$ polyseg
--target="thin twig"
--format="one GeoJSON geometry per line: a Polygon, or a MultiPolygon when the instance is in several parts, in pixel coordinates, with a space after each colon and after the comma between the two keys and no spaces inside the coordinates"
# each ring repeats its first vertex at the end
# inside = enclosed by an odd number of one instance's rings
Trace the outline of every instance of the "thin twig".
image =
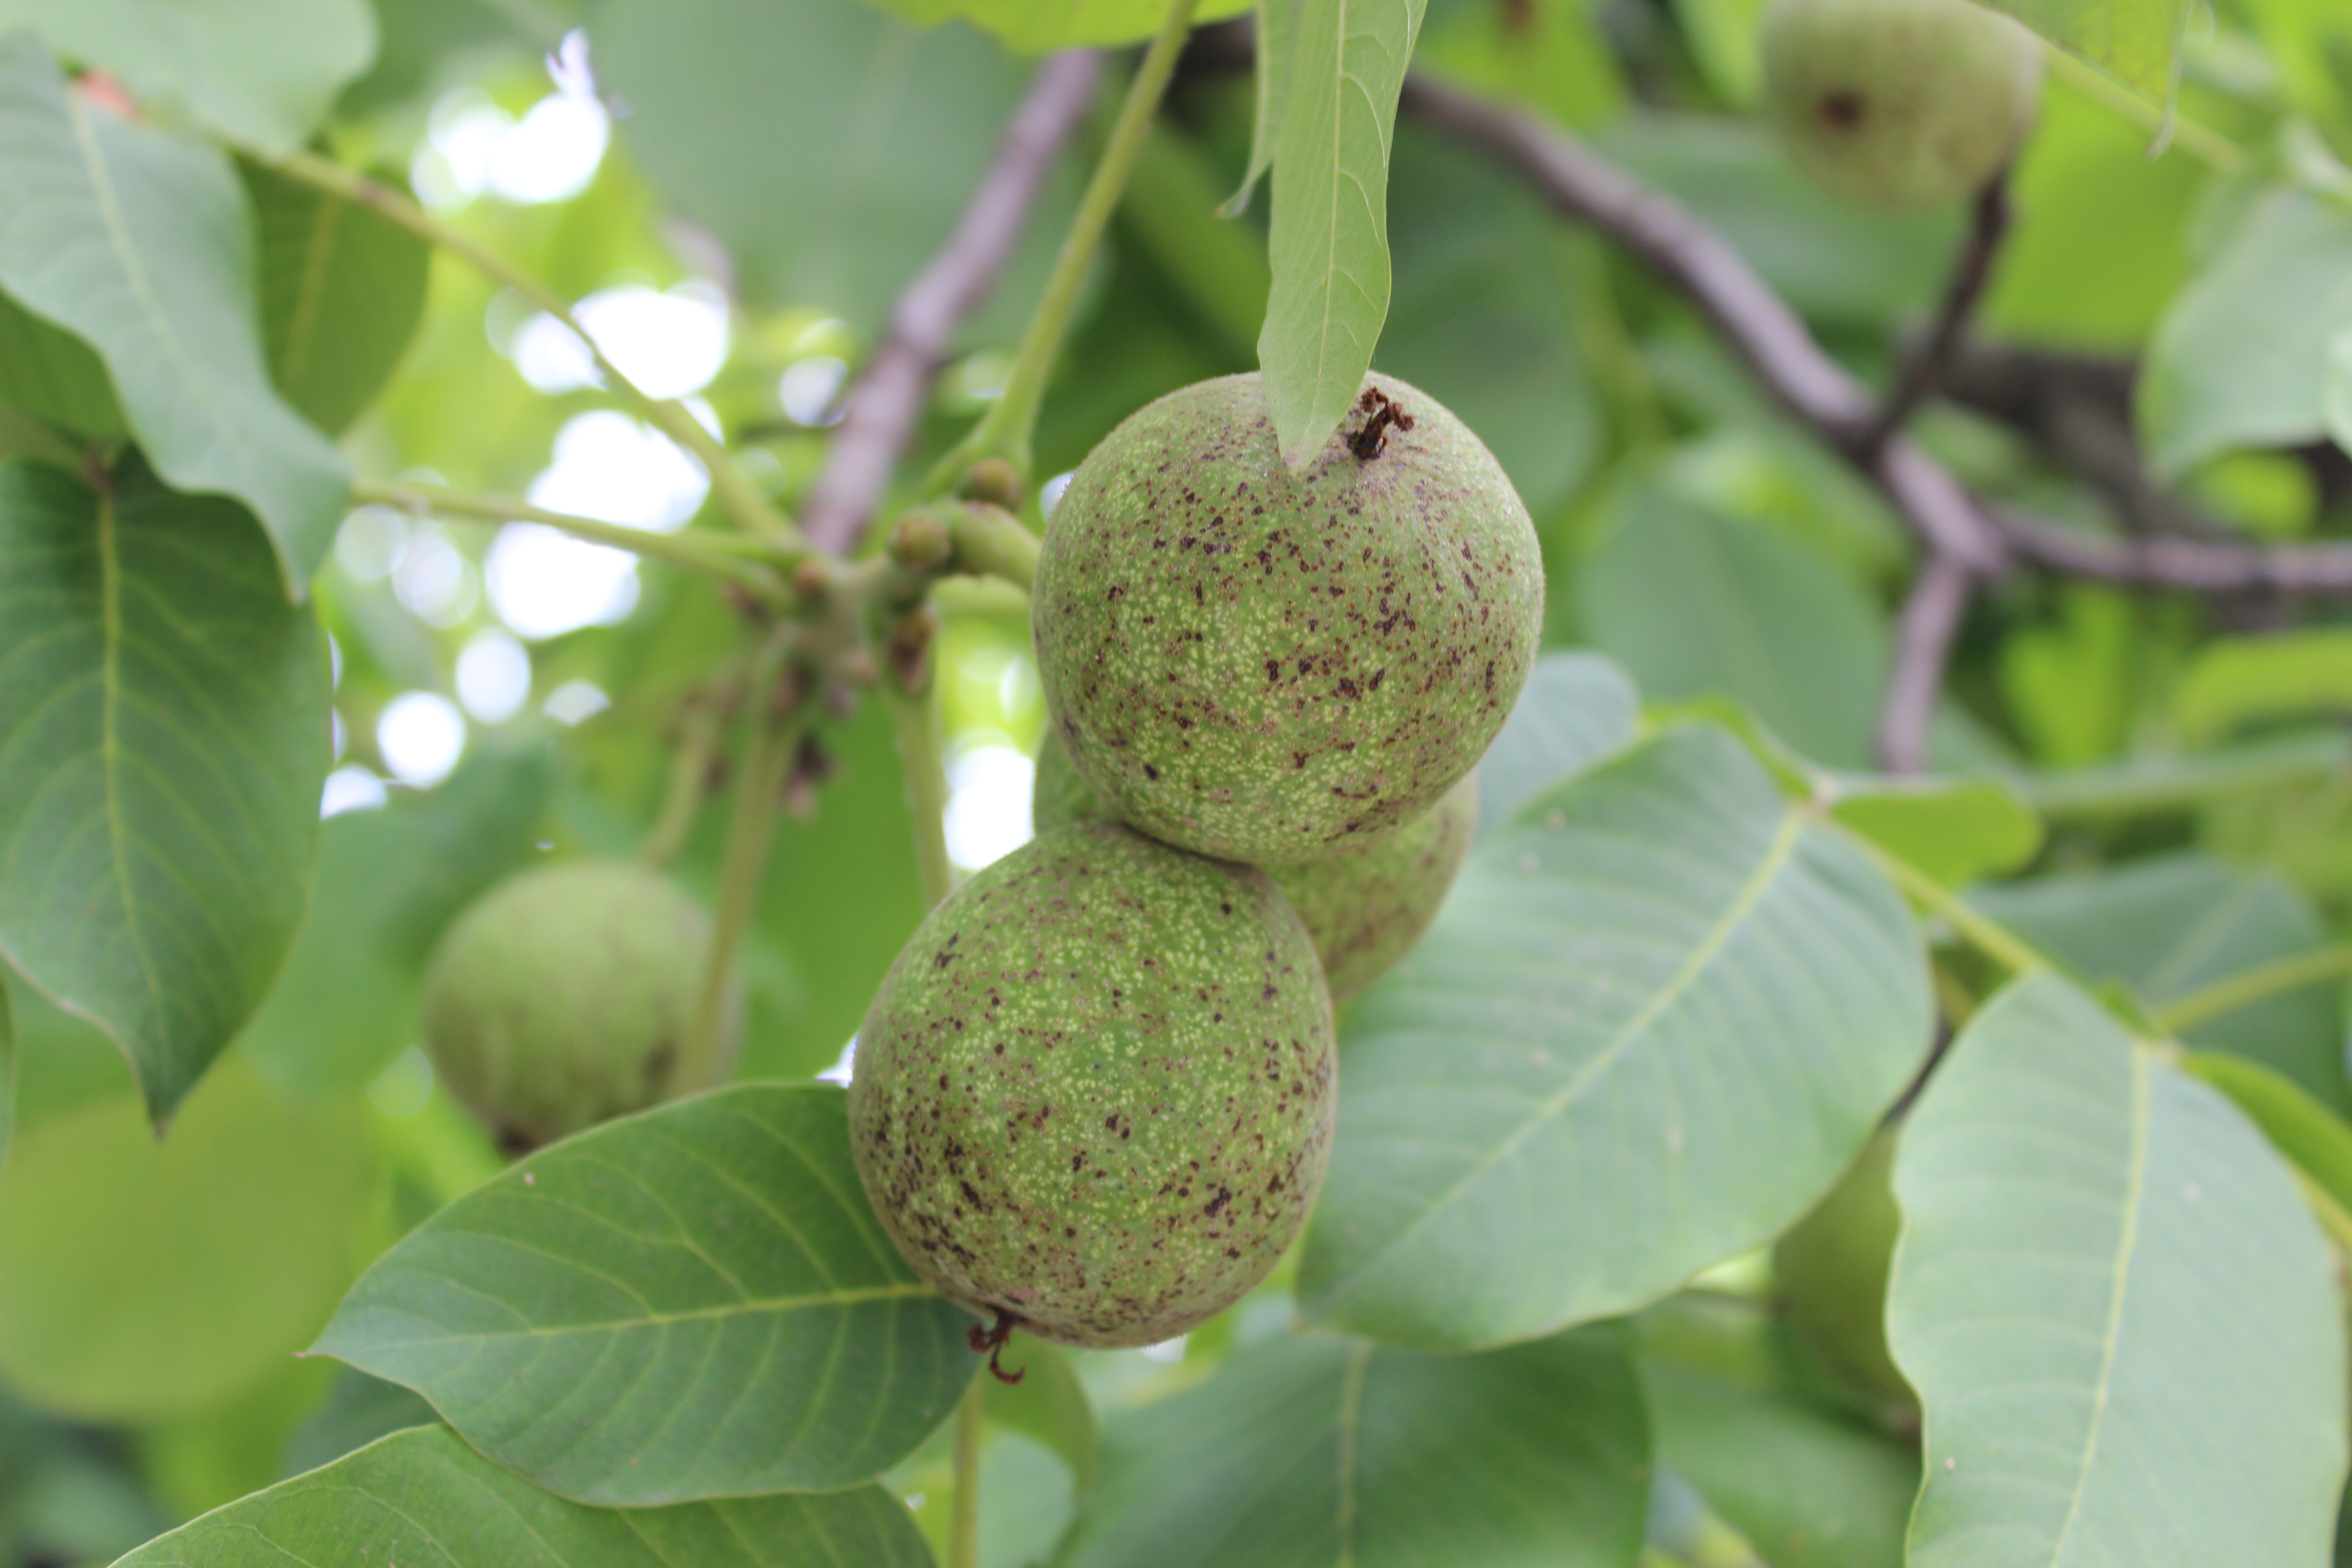
{"type": "Polygon", "coordinates": [[[1949,556],[1930,554],[1923,567],[1897,621],[1895,662],[1879,715],[1876,747],[1881,766],[1894,775],[1916,774],[1926,770],[1929,721],[1941,689],[1951,650],[1975,583],[1968,566],[1949,556]]]}
{"type": "Polygon", "coordinates": [[[1530,114],[1479,100],[1418,77],[1407,78],[1402,110],[1484,150],[1526,177],[1559,212],[1604,232],[1684,294],[1774,399],[1871,479],[1933,553],[1956,560],[1981,576],[1998,575],[2009,563],[2006,543],[1948,471],[1900,434],[1869,455],[1856,451],[1853,436],[1870,426],[1874,407],[1864,388],[1821,348],[1802,321],[1733,247],[1672,198],[1610,163],[1572,137],[1530,114]]]}
{"type": "Polygon", "coordinates": [[[2352,544],[2334,543],[2258,545],[2168,536],[2104,537],[2033,518],[2010,509],[1993,508],[1986,514],[2015,555],[2046,569],[2143,589],[2168,589],[2211,593],[2254,589],[2315,594],[2352,594],[2352,544]]]}
{"type": "Polygon", "coordinates": [[[1100,59],[1089,50],[1053,55],[1041,64],[1006,128],[994,159],[940,252],[896,300],[884,339],[867,361],[848,395],[825,467],[803,510],[803,531],[818,549],[842,555],[853,551],[879,505],[893,469],[911,437],[936,374],[961,322],[993,289],[1019,239],[1039,192],[1094,98],[1100,73],[1100,59]]]}
{"type": "Polygon", "coordinates": [[[1197,0],[1169,0],[1162,25],[1139,62],[1068,227],[1038,303],[1028,323],[1002,391],[961,442],[941,459],[926,480],[926,499],[952,489],[975,465],[992,457],[1006,460],[1022,484],[1029,482],[1034,429],[1052,368],[1058,356],[1083,283],[1112,215],[1118,208],[1135,159],[1188,37],[1197,0]]]}
{"type": "Polygon", "coordinates": [[[320,155],[301,150],[278,153],[236,143],[236,150],[301,183],[371,208],[433,245],[464,259],[495,281],[509,288],[568,328],[585,348],[608,388],[635,405],[645,418],[700,462],[721,502],[739,526],[787,546],[798,543],[798,533],[734,462],[722,446],[678,400],[652,397],[627,377],[579,322],[567,300],[496,251],[432,216],[407,194],[320,155]]]}
{"type": "Polygon", "coordinates": [[[2323,594],[2352,594],[2352,543],[2263,545],[2179,537],[2099,538],[2006,509],[1980,507],[1943,466],[1898,432],[1874,453],[1857,452],[1853,434],[1869,426],[1870,408],[1863,388],[1822,350],[1801,321],[1729,245],[1669,196],[1614,166],[1565,132],[1527,114],[1412,77],[1405,83],[1402,111],[1479,147],[1525,178],[1559,211],[1609,236],[1685,296],[1779,405],[1871,479],[1932,555],[1966,567],[1980,582],[1996,578],[2014,561],[2134,587],[2215,593],[2249,589],[2323,594]]]}
{"type": "Polygon", "coordinates": [[[1856,461],[1872,462],[1889,441],[1940,387],[1966,335],[1992,275],[1993,264],[2012,217],[2005,167],[1986,183],[1974,204],[1969,231],[1951,271],[1931,330],[1918,352],[1910,358],[1898,383],[1855,443],[1856,461]]]}
{"type": "Polygon", "coordinates": [[[421,516],[432,515],[497,523],[520,521],[554,529],[578,538],[718,577],[772,597],[783,594],[782,581],[757,558],[774,553],[765,542],[747,536],[694,530],[665,533],[541,507],[517,498],[457,489],[424,481],[354,482],[349,497],[354,505],[380,504],[421,516]]]}

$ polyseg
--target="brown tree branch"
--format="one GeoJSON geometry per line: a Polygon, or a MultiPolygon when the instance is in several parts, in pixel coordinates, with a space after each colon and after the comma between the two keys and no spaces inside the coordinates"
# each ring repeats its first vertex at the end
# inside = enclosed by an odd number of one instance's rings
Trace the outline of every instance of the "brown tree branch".
{"type": "Polygon", "coordinates": [[[1926,771],[1929,722],[1941,690],[1951,651],[1976,582],[1969,567],[1949,556],[1929,554],[1896,621],[1895,658],[1879,716],[1875,745],[1880,764],[1888,773],[1914,775],[1926,771]]]}
{"type": "Polygon", "coordinates": [[[1965,338],[1992,275],[1994,262],[2012,218],[2006,167],[1989,179],[1973,204],[1970,228],[1949,277],[1930,332],[1916,353],[1910,357],[1895,388],[1855,444],[1856,460],[1866,465],[1941,386],[1965,338]]]}
{"type": "Polygon", "coordinates": [[[1032,207],[1056,159],[1093,101],[1100,73],[1100,59],[1090,50],[1052,55],[1040,65],[1003,133],[994,161],[971,195],[943,247],[895,302],[887,331],[851,388],[825,466],[803,510],[803,532],[815,548],[838,555],[854,551],[872,520],[922,411],[933,378],[961,322],[993,289],[1019,238],[1032,207]]]}
{"type": "Polygon", "coordinates": [[[1602,231],[1681,291],[1779,405],[1850,461],[1880,490],[1932,552],[1955,558],[1983,576],[1997,574],[2008,564],[2008,548],[1950,473],[1899,433],[1873,452],[1861,451],[1856,438],[1871,426],[1874,405],[1864,388],[1821,348],[1802,321],[1733,247],[1672,198],[1616,167],[1566,133],[1526,112],[1485,101],[1420,77],[1407,78],[1402,111],[1486,152],[1528,179],[1559,211],[1602,231]]]}
{"type": "Polygon", "coordinates": [[[2007,509],[1992,508],[1987,512],[1990,521],[2018,557],[2045,569],[2136,588],[2217,594],[2246,590],[2327,595],[2352,593],[2352,543],[2260,545],[2162,535],[2119,538],[2086,533],[2007,509]]]}

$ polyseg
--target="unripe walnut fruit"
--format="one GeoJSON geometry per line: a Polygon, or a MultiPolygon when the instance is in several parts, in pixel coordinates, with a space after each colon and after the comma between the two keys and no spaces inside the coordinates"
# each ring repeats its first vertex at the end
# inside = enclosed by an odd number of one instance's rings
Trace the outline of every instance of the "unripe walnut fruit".
{"type": "Polygon", "coordinates": [[[890,969],[859,1033],[848,1101],[855,1161],[877,1216],[913,1268],[949,1297],[1058,1343],[1138,1346],[1173,1337],[1216,1314],[1264,1279],[1301,1228],[1322,1178],[1332,1126],[1337,1065],[1331,1013],[1311,944],[1297,917],[1262,872],[1177,851],[1112,823],[1049,832],[977,873],[928,917],[890,969]]]}
{"type": "Polygon", "coordinates": [[[2011,157],[2035,111],[2042,69],[2041,45],[2023,26],[1969,0],[1773,0],[1764,17],[1761,43],[1765,109],[1796,163],[1811,176],[1849,200],[1877,205],[1920,208],[1962,198],[1981,188],[2011,157]]]}
{"type": "Polygon", "coordinates": [[[1371,375],[1359,406],[1300,474],[1284,467],[1258,375],[1201,382],[1160,399],[1125,420],[1081,464],[1045,530],[1034,594],[1034,622],[1044,694],[1079,773],[1120,818],[1174,846],[1254,864],[1294,864],[1389,833],[1433,806],[1476,762],[1513,706],[1536,654],[1544,596],[1539,549],[1528,514],[1490,452],[1436,401],[1391,377],[1371,375]]]}
{"type": "Polygon", "coordinates": [[[467,909],[442,936],[428,968],[424,1002],[424,1044],[442,1080],[512,1149],[532,1149],[602,1121],[714,1084],[731,1052],[732,1039],[722,1040],[718,1059],[698,1065],[688,1058],[687,1045],[709,942],[709,923],[702,910],[669,879],[651,868],[629,863],[579,861],[530,868],[499,883],[467,909]]]}
{"type": "MultiPolygon", "coordinates": [[[[1263,868],[1297,911],[1315,945],[1334,1006],[1344,1005],[1409,952],[1434,917],[1475,837],[1479,807],[1475,772],[1456,784],[1437,805],[1387,836],[1296,866],[1263,868]]],[[[1032,818],[1038,832],[1110,816],[1077,774],[1056,734],[1049,729],[1038,751],[1032,801],[1032,818]]]]}

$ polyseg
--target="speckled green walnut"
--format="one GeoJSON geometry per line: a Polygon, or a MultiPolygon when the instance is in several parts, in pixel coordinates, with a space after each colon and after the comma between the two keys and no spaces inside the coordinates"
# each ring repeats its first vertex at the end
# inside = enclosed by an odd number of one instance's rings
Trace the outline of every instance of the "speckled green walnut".
{"type": "Polygon", "coordinates": [[[1370,413],[1360,405],[1301,475],[1283,468],[1258,376],[1205,381],[1160,399],[1121,423],[1082,463],[1046,528],[1032,611],[1045,694],[1079,773],[1121,818],[1166,841],[1204,854],[1260,864],[1294,864],[1391,831],[1433,806],[1476,762],[1507,717],[1536,654],[1544,591],[1538,542],[1526,509],[1486,448],[1435,400],[1389,376],[1366,381],[1412,419],[1362,440],[1370,413]]]}
{"type": "MultiPolygon", "coordinates": [[[[1475,772],[1457,783],[1435,806],[1384,837],[1296,866],[1265,868],[1297,913],[1314,942],[1335,1007],[1343,1005],[1397,963],[1412,947],[1433,919],[1475,835],[1478,798],[1475,772]]],[[[1076,773],[1057,736],[1049,730],[1040,747],[1033,791],[1032,819],[1039,832],[1110,815],[1076,773]]]]}
{"type": "Polygon", "coordinates": [[[724,1059],[696,1068],[683,1055],[710,934],[707,916],[682,890],[658,872],[635,864],[580,861],[533,868],[504,880],[470,905],[444,933],[427,972],[424,1013],[425,1048],[453,1094],[490,1125],[509,1148],[527,1149],[715,1082],[724,1059]]]}
{"type": "Polygon", "coordinates": [[[855,1162],[878,1217],[914,1268],[950,1298],[1059,1343],[1102,1347],[1146,1344],[1181,1334],[1228,1306],[1265,1277],[1303,1225],[1325,1171],[1337,1085],[1331,1007],[1305,929],[1262,872],[1177,851],[1111,823],[1049,832],[976,874],[925,921],[887,974],[860,1032],[848,1101],[855,1162]]]}
{"type": "Polygon", "coordinates": [[[2041,77],[2041,45],[2021,24],[1967,0],[1774,0],[1764,18],[1761,45],[1765,109],[1800,168],[1841,195],[1866,205],[1918,208],[1960,199],[1979,190],[2009,159],[2033,116],[2041,77]]]}

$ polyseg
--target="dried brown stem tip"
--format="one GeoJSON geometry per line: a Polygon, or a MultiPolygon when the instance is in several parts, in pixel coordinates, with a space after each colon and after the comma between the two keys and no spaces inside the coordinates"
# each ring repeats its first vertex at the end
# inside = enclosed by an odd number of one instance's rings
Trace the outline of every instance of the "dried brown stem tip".
{"type": "Polygon", "coordinates": [[[1019,1318],[1000,1308],[995,1310],[995,1321],[988,1328],[975,1322],[967,1331],[967,1344],[973,1352],[986,1354],[988,1370],[996,1380],[1007,1385],[1019,1384],[1025,1377],[1025,1368],[1007,1372],[1001,1366],[1001,1354],[1021,1321],[1019,1318]]]}

